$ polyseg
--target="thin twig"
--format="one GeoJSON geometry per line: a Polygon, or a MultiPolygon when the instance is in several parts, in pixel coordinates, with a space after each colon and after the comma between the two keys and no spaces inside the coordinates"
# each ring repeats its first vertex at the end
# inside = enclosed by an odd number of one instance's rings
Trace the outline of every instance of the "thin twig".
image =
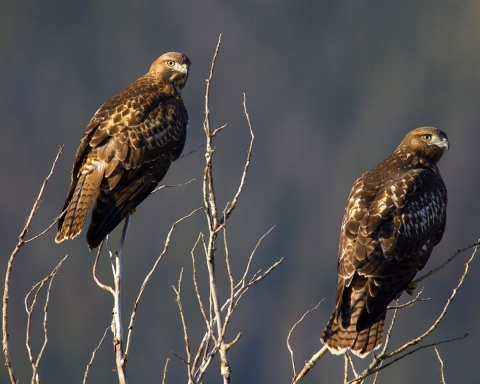
{"type": "Polygon", "coordinates": [[[352,358],[350,354],[347,349],[347,351],[343,354],[345,354],[349,363],[351,368],[354,375],[357,376],[357,373],[355,368],[353,362],[352,358]]]}
{"type": "Polygon", "coordinates": [[[137,313],[138,305],[145,289],[157,267],[161,261],[168,250],[169,245],[171,236],[176,226],[180,223],[186,219],[190,217],[195,213],[203,208],[197,208],[189,214],[176,221],[172,226],[170,230],[167,235],[164,245],[164,249],[158,257],[156,261],[150,271],[146,276],[141,286],[138,294],[136,299],[135,299],[128,327],[128,333],[126,346],[125,351],[125,361],[127,360],[130,349],[131,342],[131,338],[136,317],[137,313]]]}
{"type": "Polygon", "coordinates": [[[163,375],[162,384],[165,384],[166,377],[168,364],[170,359],[168,358],[167,357],[163,372],[163,375]]]}
{"type": "MultiPolygon", "coordinates": [[[[100,282],[96,275],[96,270],[98,263],[99,257],[101,253],[102,248],[105,241],[106,240],[102,241],[99,247],[98,248],[97,253],[92,270],[93,277],[96,284],[101,288],[109,292],[114,296],[115,294],[114,289],[110,286],[104,284],[100,282]]],[[[108,236],[107,234],[107,238],[108,240],[108,236]]]]}
{"type": "Polygon", "coordinates": [[[371,374],[384,369],[404,358],[412,354],[413,354],[422,349],[429,348],[433,346],[437,346],[442,344],[451,342],[464,339],[470,334],[466,333],[463,336],[447,340],[442,341],[421,346],[408,352],[404,354],[384,365],[380,367],[374,369],[366,375],[362,373],[362,374],[349,382],[347,383],[350,384],[363,380],[367,376],[371,374]]]}
{"type": "Polygon", "coordinates": [[[394,306],[389,306],[388,305],[387,310],[395,309],[399,309],[410,308],[415,302],[420,301],[428,301],[431,299],[429,298],[420,298],[420,296],[423,292],[424,288],[423,286],[417,294],[415,298],[401,305],[398,305],[398,301],[397,299],[397,304],[394,306]]]}
{"type": "Polygon", "coordinates": [[[308,373],[310,371],[311,371],[321,357],[328,351],[328,347],[325,345],[317,352],[307,361],[306,361],[304,366],[303,368],[297,376],[296,375],[292,381],[292,384],[294,384],[302,382],[305,377],[308,373]]]}
{"type": "Polygon", "coordinates": [[[26,345],[32,367],[32,384],[41,383],[38,374],[38,368],[48,340],[48,329],[47,325],[48,315],[48,309],[51,287],[54,278],[58,272],[59,269],[68,256],[67,254],[57,265],[49,275],[34,285],[27,294],[24,300],[25,307],[27,314],[26,339],[26,345]],[[49,281],[44,309],[44,318],[43,322],[44,336],[44,341],[35,361],[33,357],[33,351],[30,344],[31,318],[37,302],[39,294],[44,286],[49,281]],[[32,302],[30,306],[28,304],[28,299],[36,288],[36,291],[32,302]]]}
{"type": "Polygon", "coordinates": [[[321,304],[324,300],[325,299],[321,299],[316,306],[312,308],[305,312],[302,316],[292,327],[289,331],[287,336],[286,343],[291,356],[291,360],[293,371],[294,378],[296,375],[296,370],[294,358],[294,354],[290,344],[290,341],[291,335],[294,330],[298,324],[302,322],[305,317],[310,313],[318,309],[321,304]]]}
{"type": "Polygon", "coordinates": [[[5,364],[8,370],[11,382],[13,384],[17,384],[10,358],[9,350],[8,317],[8,309],[9,291],[10,279],[12,272],[14,260],[20,249],[25,243],[24,239],[28,231],[34,216],[39,206],[46,185],[53,174],[57,161],[63,150],[63,146],[61,146],[52,165],[50,172],[44,180],[39,192],[37,199],[36,199],[28,217],[25,225],[19,236],[19,240],[8,261],[5,277],[3,301],[2,315],[3,350],[5,358],[5,364]]]}
{"type": "Polygon", "coordinates": [[[96,348],[93,350],[91,358],[89,362],[86,367],[86,369],[84,374],[83,383],[81,384],[86,384],[90,368],[93,363],[96,353],[100,347],[107,333],[111,326],[109,325],[105,330],[101,339],[96,348]]]}
{"type": "MultiPolygon", "coordinates": [[[[205,141],[192,150],[184,154],[183,154],[173,161],[177,161],[192,154],[196,152],[207,143],[206,139],[205,141]]],[[[215,137],[215,135],[225,128],[229,126],[229,123],[227,123],[217,128],[211,133],[211,137],[215,137]]]]}
{"type": "Polygon", "coordinates": [[[442,360],[440,355],[436,346],[434,346],[434,349],[440,364],[441,379],[441,383],[443,384],[447,384],[446,383],[444,375],[444,365],[443,360],[442,360]]]}
{"type": "Polygon", "coordinates": [[[185,346],[187,355],[186,366],[187,364],[188,382],[189,384],[193,384],[193,379],[191,369],[191,355],[189,339],[188,335],[188,331],[181,301],[181,295],[180,297],[181,288],[181,284],[183,273],[183,269],[182,267],[180,274],[178,282],[178,288],[172,287],[176,294],[176,300],[179,310],[183,329],[184,335],[185,346]]]}
{"type": "Polygon", "coordinates": [[[235,208],[238,202],[238,199],[243,189],[248,170],[250,163],[251,158],[254,139],[253,129],[252,128],[246,106],[246,97],[243,93],[244,98],[243,99],[244,114],[246,118],[248,125],[251,137],[249,148],[247,152],[247,157],[239,187],[235,195],[229,208],[221,219],[220,221],[220,225],[224,223],[228,219],[232,212],[235,208]]]}
{"type": "Polygon", "coordinates": [[[195,180],[195,178],[192,179],[186,182],[181,184],[171,185],[162,185],[155,188],[150,194],[153,194],[162,189],[167,188],[171,188],[184,186],[189,184],[195,180]]]}
{"type": "Polygon", "coordinates": [[[437,267],[432,270],[431,270],[420,277],[413,281],[413,283],[417,284],[428,277],[435,273],[443,268],[452,261],[460,254],[472,248],[475,248],[480,245],[480,241],[477,241],[477,242],[470,245],[462,249],[456,251],[454,255],[450,256],[446,261],[437,267]]]}

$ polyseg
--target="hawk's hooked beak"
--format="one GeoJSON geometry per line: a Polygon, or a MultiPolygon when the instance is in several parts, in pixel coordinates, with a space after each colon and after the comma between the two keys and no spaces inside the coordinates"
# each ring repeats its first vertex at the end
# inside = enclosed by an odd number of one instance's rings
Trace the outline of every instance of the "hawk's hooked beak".
{"type": "Polygon", "coordinates": [[[449,150],[450,146],[450,144],[447,137],[442,136],[440,137],[435,137],[435,139],[434,144],[441,148],[445,148],[445,149],[449,150]]]}
{"type": "Polygon", "coordinates": [[[188,68],[187,64],[185,64],[175,63],[174,70],[178,72],[182,73],[186,75],[188,72],[188,68]]]}

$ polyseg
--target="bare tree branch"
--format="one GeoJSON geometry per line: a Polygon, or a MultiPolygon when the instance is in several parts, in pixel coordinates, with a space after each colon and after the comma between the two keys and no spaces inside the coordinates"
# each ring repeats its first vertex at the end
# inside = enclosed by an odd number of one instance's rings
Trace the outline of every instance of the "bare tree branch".
{"type": "Polygon", "coordinates": [[[170,359],[168,358],[167,358],[163,372],[163,375],[162,384],[165,384],[166,377],[167,371],[167,367],[170,359]]]}
{"type": "Polygon", "coordinates": [[[307,361],[306,361],[304,366],[303,368],[298,375],[293,378],[292,383],[293,384],[299,383],[302,382],[305,377],[313,368],[321,357],[323,357],[328,350],[328,347],[325,345],[317,352],[307,361]]]}
{"type": "Polygon", "coordinates": [[[294,358],[294,353],[290,345],[290,341],[291,335],[294,330],[298,324],[302,322],[305,317],[310,313],[318,309],[321,304],[324,300],[325,299],[321,299],[318,304],[314,307],[305,312],[302,316],[292,327],[289,331],[287,337],[286,341],[288,350],[289,350],[291,356],[291,360],[293,371],[293,375],[295,378],[296,374],[296,370],[294,358]]]}
{"type": "Polygon", "coordinates": [[[441,382],[442,384],[446,384],[444,374],[444,365],[443,360],[442,360],[440,355],[436,346],[434,346],[434,349],[440,364],[441,380],[441,382]]]}
{"type": "Polygon", "coordinates": [[[177,225],[186,219],[190,217],[195,213],[203,208],[197,208],[187,215],[176,221],[172,226],[170,230],[167,235],[164,245],[164,249],[158,257],[156,261],[150,271],[146,276],[141,286],[138,294],[136,299],[134,303],[128,327],[128,331],[127,342],[125,350],[124,364],[126,364],[130,348],[131,341],[131,337],[137,313],[138,305],[145,289],[151,278],[156,269],[161,261],[168,250],[169,245],[172,233],[177,225]]]}
{"type": "Polygon", "coordinates": [[[480,245],[480,241],[477,241],[477,242],[470,245],[462,249],[456,250],[455,254],[450,257],[443,263],[437,267],[432,270],[431,270],[420,277],[413,281],[413,283],[417,284],[425,279],[430,276],[442,269],[448,264],[452,261],[460,254],[464,252],[469,249],[478,247],[480,245]]]}
{"type": "Polygon", "coordinates": [[[162,189],[167,188],[179,187],[184,186],[189,184],[195,180],[195,178],[192,179],[186,182],[181,184],[171,185],[162,185],[155,188],[150,194],[153,194],[162,189]]]}
{"type": "Polygon", "coordinates": [[[54,278],[58,272],[59,269],[68,256],[67,254],[57,265],[49,275],[34,285],[27,294],[24,300],[25,308],[27,315],[26,338],[26,345],[32,367],[32,384],[40,384],[40,379],[38,373],[38,368],[48,340],[48,329],[47,325],[48,317],[48,309],[51,287],[54,278]],[[43,323],[44,337],[44,341],[35,361],[33,355],[33,351],[30,342],[31,320],[39,295],[42,289],[47,282],[49,282],[47,292],[44,309],[44,318],[43,323]],[[28,306],[28,299],[35,289],[36,291],[32,303],[28,306]]]}
{"type": "Polygon", "coordinates": [[[11,363],[9,351],[8,316],[9,285],[13,267],[14,260],[20,249],[25,243],[24,239],[30,227],[33,218],[39,206],[46,185],[53,174],[57,161],[63,150],[63,146],[61,146],[52,165],[50,172],[46,178],[45,178],[41,188],[28,217],[25,225],[21,233],[20,233],[18,242],[8,261],[5,278],[4,289],[2,313],[3,350],[5,358],[5,364],[8,370],[11,383],[16,384],[17,383],[11,363]]]}
{"type": "Polygon", "coordinates": [[[395,309],[399,309],[410,308],[415,302],[420,301],[428,301],[431,299],[429,298],[420,298],[420,296],[423,292],[424,288],[423,286],[417,294],[415,298],[401,305],[398,304],[398,300],[397,299],[397,304],[394,306],[389,306],[388,305],[387,310],[395,309]]]}
{"type": "Polygon", "coordinates": [[[111,327],[110,324],[105,330],[101,339],[96,348],[93,350],[91,358],[89,362],[86,367],[86,369],[84,374],[83,383],[81,384],[86,384],[90,368],[93,363],[96,353],[100,347],[108,331],[111,327]]]}
{"type": "Polygon", "coordinates": [[[193,379],[191,369],[191,355],[189,339],[188,335],[188,331],[181,301],[180,293],[181,291],[181,284],[183,272],[183,268],[182,267],[180,274],[178,282],[178,288],[172,287],[176,294],[176,300],[179,310],[183,329],[184,335],[185,346],[187,355],[187,359],[185,362],[187,366],[188,382],[189,384],[193,384],[193,379]]]}
{"type": "MultiPolygon", "coordinates": [[[[114,306],[112,314],[112,323],[111,328],[113,335],[113,342],[116,359],[116,369],[119,380],[119,384],[126,384],[128,383],[125,370],[125,361],[122,317],[121,296],[122,264],[122,259],[121,259],[123,247],[126,239],[129,225],[130,214],[127,214],[118,248],[114,254],[109,250],[111,264],[115,283],[114,288],[114,306]]],[[[108,250],[108,236],[107,238],[106,245],[108,250]]]]}

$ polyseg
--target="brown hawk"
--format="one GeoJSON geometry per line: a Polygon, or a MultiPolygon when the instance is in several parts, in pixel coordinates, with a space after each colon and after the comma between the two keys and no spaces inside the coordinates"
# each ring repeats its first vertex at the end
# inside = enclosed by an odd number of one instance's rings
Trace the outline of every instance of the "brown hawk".
{"type": "Polygon", "coordinates": [[[387,305],[407,288],[415,276],[426,264],[434,246],[439,243],[444,233],[446,222],[447,191],[436,164],[449,146],[447,134],[433,127],[422,127],[409,132],[392,155],[371,170],[363,174],[354,184],[349,196],[341,229],[339,249],[338,276],[335,297],[335,309],[321,337],[333,354],[340,354],[349,349],[357,356],[364,357],[371,351],[381,346],[387,305]]]}
{"type": "Polygon", "coordinates": [[[181,92],[186,83],[191,62],[184,54],[173,52],[162,54],[151,66],[149,72],[134,82],[102,105],[92,118],[83,135],[72,170],[72,179],[63,210],[67,210],[59,221],[58,231],[55,239],[57,243],[67,239],[76,237],[81,231],[89,210],[93,205],[92,218],[87,234],[87,242],[90,250],[97,247],[108,234],[139,204],[145,199],[165,176],[173,160],[179,157],[185,144],[188,122],[188,114],[181,98],[181,92]]]}

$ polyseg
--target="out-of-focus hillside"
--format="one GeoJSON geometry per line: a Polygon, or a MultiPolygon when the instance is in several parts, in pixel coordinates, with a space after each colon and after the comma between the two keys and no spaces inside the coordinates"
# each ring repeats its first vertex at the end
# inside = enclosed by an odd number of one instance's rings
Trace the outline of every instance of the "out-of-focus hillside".
{"type": "MultiPolygon", "coordinates": [[[[298,364],[311,356],[320,346],[319,337],[333,307],[339,230],[348,193],[356,177],[388,156],[408,131],[424,124],[446,131],[452,144],[439,165],[449,192],[448,224],[442,243],[435,249],[427,269],[480,238],[480,150],[480,2],[473,0],[451,2],[440,0],[380,2],[336,1],[184,1],[19,1],[3,2],[0,17],[0,114],[2,118],[0,149],[0,239],[3,252],[0,267],[3,276],[9,256],[60,144],[66,145],[29,234],[43,230],[60,212],[68,187],[74,155],[87,122],[101,104],[144,73],[159,55],[170,50],[185,53],[193,63],[183,97],[191,117],[186,152],[203,141],[205,81],[219,33],[224,35],[211,89],[211,125],[232,124],[215,139],[215,178],[219,207],[232,199],[240,178],[250,137],[241,106],[244,92],[256,139],[251,166],[244,192],[229,224],[230,252],[239,273],[258,238],[275,224],[276,228],[260,247],[252,269],[265,268],[281,257],[285,258],[279,269],[245,296],[232,323],[229,339],[242,331],[243,337],[231,352],[234,383],[288,383],[292,374],[285,342],[287,331],[303,312],[325,297],[324,304],[297,329],[292,341],[298,364]]],[[[53,284],[49,316],[49,342],[39,374],[48,383],[79,382],[92,352],[110,321],[111,297],[95,285],[90,274],[94,255],[88,252],[83,232],[76,240],[55,244],[53,231],[21,250],[13,270],[10,304],[11,359],[21,383],[30,380],[28,357],[24,344],[25,314],[22,300],[32,284],[47,275],[66,253],[70,255],[53,284]]],[[[202,212],[176,229],[170,249],[141,302],[127,371],[132,382],[154,382],[172,349],[183,355],[183,336],[172,286],[176,284],[181,266],[190,277],[190,251],[200,231],[206,228],[202,212]]],[[[203,204],[201,186],[204,158],[202,151],[174,163],[164,182],[171,185],[196,178],[195,182],[179,189],[165,189],[145,201],[133,216],[124,255],[124,299],[125,321],[145,274],[163,247],[164,237],[173,222],[203,204]]],[[[480,342],[479,266],[476,259],[465,283],[440,328],[430,338],[434,341],[471,333],[467,340],[438,347],[445,364],[446,381],[470,383],[480,376],[477,347],[480,342]]],[[[424,295],[433,299],[402,313],[391,345],[396,346],[424,331],[438,315],[460,274],[466,255],[428,281],[424,295]]],[[[438,362],[433,350],[424,350],[381,373],[389,383],[431,383],[440,381],[438,362]]],[[[183,278],[182,299],[194,346],[198,343],[204,328],[190,279],[183,278]]],[[[91,369],[91,382],[116,383],[110,334],[91,369]]],[[[343,376],[343,358],[326,355],[305,382],[339,382],[343,376]]],[[[186,382],[183,364],[175,359],[170,362],[167,383],[186,382]]],[[[103,259],[101,275],[106,282],[110,277],[110,265],[103,259]]],[[[221,383],[216,366],[206,382],[221,383]]],[[[6,367],[0,368],[0,383],[9,382],[6,367]]],[[[37,352],[42,340],[35,342],[37,352]]]]}

